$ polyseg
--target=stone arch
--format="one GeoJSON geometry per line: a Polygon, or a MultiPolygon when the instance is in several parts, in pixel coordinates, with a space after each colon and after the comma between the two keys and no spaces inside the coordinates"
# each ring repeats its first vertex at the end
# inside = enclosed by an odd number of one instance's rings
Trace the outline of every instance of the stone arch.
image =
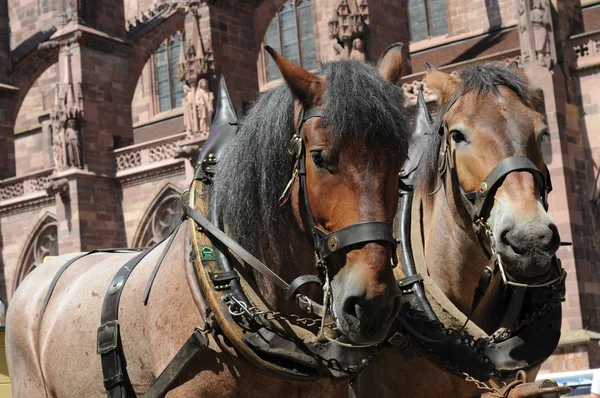
{"type": "Polygon", "coordinates": [[[271,21],[275,16],[276,14],[288,0],[264,0],[260,4],[255,11],[254,16],[254,22],[255,42],[260,43],[262,42],[268,27],[271,21]]]}
{"type": "Polygon", "coordinates": [[[163,42],[176,33],[184,29],[185,21],[185,13],[179,9],[162,14],[147,22],[149,24],[146,30],[142,27],[137,29],[129,35],[129,39],[132,43],[132,55],[129,68],[130,84],[127,91],[130,102],[133,101],[135,90],[144,68],[150,58],[158,49],[163,42]]]}
{"type": "Polygon", "coordinates": [[[181,194],[181,189],[170,183],[166,183],[162,188],[150,204],[142,217],[132,242],[132,247],[149,247],[159,242],[171,232],[178,224],[183,211],[179,201],[181,194]]]}
{"type": "Polygon", "coordinates": [[[14,123],[24,100],[31,88],[44,72],[52,66],[58,63],[58,58],[59,50],[58,46],[50,45],[41,48],[37,46],[49,38],[55,29],[44,32],[39,32],[27,40],[11,52],[11,56],[14,61],[12,68],[12,85],[20,89],[15,95],[15,99],[13,103],[12,122],[14,123]]]}
{"type": "Polygon", "coordinates": [[[267,44],[284,55],[284,48],[291,44],[291,48],[296,47],[297,52],[291,51],[297,55],[297,59],[290,58],[291,61],[299,64],[303,67],[312,70],[317,69],[320,58],[318,46],[318,33],[316,25],[317,19],[316,10],[318,6],[315,0],[272,0],[261,4],[254,17],[256,40],[261,44],[258,48],[257,61],[258,83],[261,91],[271,86],[273,81],[280,82],[280,74],[271,58],[263,48],[267,44]],[[292,20],[295,26],[293,33],[289,36],[282,34],[283,13],[289,14],[293,13],[292,20]],[[303,31],[302,27],[306,25],[308,14],[311,20],[310,27],[311,32],[303,31]],[[304,36],[308,33],[312,33],[311,37],[304,36]],[[274,27],[276,32],[268,31],[274,27]],[[274,71],[276,76],[271,76],[274,71]]]}
{"type": "Polygon", "coordinates": [[[43,262],[46,256],[55,256],[59,254],[57,234],[58,233],[56,217],[50,213],[45,213],[33,228],[27,239],[19,259],[16,273],[13,279],[13,293],[28,274],[43,262]]]}

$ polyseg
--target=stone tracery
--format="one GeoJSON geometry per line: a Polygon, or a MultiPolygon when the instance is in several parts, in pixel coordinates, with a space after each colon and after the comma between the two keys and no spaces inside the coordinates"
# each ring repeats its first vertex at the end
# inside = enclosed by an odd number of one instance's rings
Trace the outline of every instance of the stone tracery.
{"type": "Polygon", "coordinates": [[[43,262],[47,256],[55,256],[59,254],[58,241],[58,234],[56,218],[50,214],[46,214],[33,230],[34,231],[28,241],[25,245],[25,249],[21,257],[13,283],[13,292],[27,275],[43,262]]]}
{"type": "Polygon", "coordinates": [[[159,242],[169,234],[178,224],[183,212],[180,202],[180,198],[181,192],[173,186],[169,184],[158,194],[149,207],[139,226],[133,242],[133,247],[149,247],[159,242]]]}

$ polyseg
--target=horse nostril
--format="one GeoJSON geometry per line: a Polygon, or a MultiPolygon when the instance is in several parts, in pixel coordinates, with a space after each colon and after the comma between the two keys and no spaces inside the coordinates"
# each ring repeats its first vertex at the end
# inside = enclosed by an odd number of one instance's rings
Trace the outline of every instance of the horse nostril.
{"type": "Polygon", "coordinates": [[[513,250],[515,254],[520,255],[524,254],[526,250],[527,246],[520,236],[519,231],[514,229],[506,230],[501,233],[501,242],[508,246],[513,250]]]}
{"type": "Polygon", "coordinates": [[[343,309],[345,313],[358,319],[363,315],[363,310],[361,305],[364,300],[356,296],[352,296],[347,299],[344,304],[343,309]]]}
{"type": "Polygon", "coordinates": [[[500,239],[502,243],[506,245],[510,245],[510,244],[507,237],[508,231],[507,229],[500,234],[500,239]]]}

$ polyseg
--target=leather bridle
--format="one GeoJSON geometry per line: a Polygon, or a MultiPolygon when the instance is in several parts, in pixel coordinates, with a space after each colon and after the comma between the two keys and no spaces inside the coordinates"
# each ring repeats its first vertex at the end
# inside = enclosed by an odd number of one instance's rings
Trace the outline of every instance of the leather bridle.
{"type": "MultiPolygon", "coordinates": [[[[445,134],[444,121],[444,116],[462,95],[467,92],[460,90],[455,93],[444,107],[440,116],[438,125],[431,131],[437,131],[442,138],[440,146],[439,163],[440,184],[432,194],[436,193],[444,182],[445,173],[449,170],[453,187],[457,187],[457,193],[460,198],[464,208],[470,216],[473,229],[483,250],[488,258],[499,267],[503,280],[505,284],[520,287],[541,287],[550,285],[562,278],[563,274],[558,261],[552,261],[556,268],[555,277],[543,283],[537,284],[529,284],[516,282],[506,271],[502,263],[501,257],[496,251],[496,241],[487,221],[490,215],[496,193],[508,175],[514,172],[529,172],[533,177],[534,181],[540,192],[544,209],[548,210],[548,194],[552,191],[552,187],[549,170],[545,165],[545,172],[541,172],[530,159],[525,156],[519,155],[509,156],[498,163],[479,185],[477,191],[465,192],[460,184],[450,149],[449,137],[445,134]]],[[[486,279],[490,279],[492,270],[488,268],[484,271],[486,279]]]]}
{"type": "Polygon", "coordinates": [[[280,203],[284,204],[290,194],[292,185],[298,176],[300,180],[300,188],[303,198],[307,224],[313,240],[318,268],[326,265],[327,260],[337,254],[347,252],[359,245],[372,242],[386,242],[390,244],[392,249],[392,265],[397,265],[396,249],[397,243],[393,235],[391,222],[373,221],[359,222],[330,233],[324,231],[317,227],[310,205],[306,180],[306,157],[302,129],[305,122],[312,118],[323,118],[323,108],[315,107],[306,110],[301,107],[300,119],[295,133],[291,139],[288,148],[288,153],[295,160],[291,178],[280,198],[280,203]]]}

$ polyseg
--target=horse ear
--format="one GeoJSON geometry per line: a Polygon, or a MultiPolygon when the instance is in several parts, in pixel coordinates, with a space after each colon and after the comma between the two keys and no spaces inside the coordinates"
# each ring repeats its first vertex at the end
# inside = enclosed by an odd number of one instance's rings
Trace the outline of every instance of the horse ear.
{"type": "Polygon", "coordinates": [[[427,69],[425,82],[437,94],[438,103],[442,104],[447,103],[450,99],[459,89],[459,81],[453,76],[438,70],[435,66],[425,62],[425,66],[427,69]]]}
{"type": "Polygon", "coordinates": [[[308,106],[313,106],[321,103],[322,97],[325,90],[325,82],[323,78],[318,77],[295,64],[279,54],[269,46],[265,46],[265,50],[271,55],[286,82],[290,88],[294,96],[308,106]]]}
{"type": "Polygon", "coordinates": [[[382,77],[394,84],[401,76],[403,65],[403,59],[402,50],[404,46],[401,42],[393,44],[384,51],[379,60],[378,63],[379,72],[382,77]]]}

